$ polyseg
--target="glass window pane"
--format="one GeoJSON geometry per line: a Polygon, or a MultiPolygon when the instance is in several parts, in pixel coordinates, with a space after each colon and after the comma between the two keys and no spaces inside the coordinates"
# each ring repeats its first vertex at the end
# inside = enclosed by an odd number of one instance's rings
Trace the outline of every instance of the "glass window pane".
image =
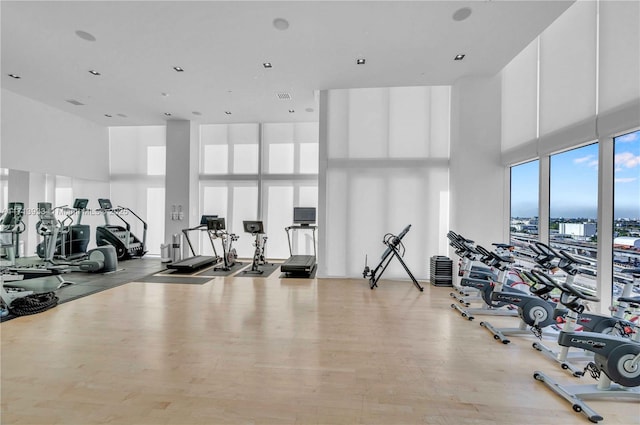
{"type": "Polygon", "coordinates": [[[598,173],[598,143],[589,145],[558,154],[550,156],[550,207],[549,239],[550,245],[556,249],[564,250],[581,259],[588,261],[590,265],[580,266],[580,272],[575,279],[576,284],[593,290],[596,290],[597,245],[598,173]]]}
{"type": "Polygon", "coordinates": [[[233,188],[233,211],[231,219],[227,221],[227,227],[228,231],[234,233],[239,236],[238,241],[234,243],[237,253],[240,258],[252,258],[254,251],[252,244],[254,240],[250,234],[244,233],[243,224],[243,220],[257,220],[258,189],[256,184],[251,186],[237,186],[233,188]]]}
{"type": "Polygon", "coordinates": [[[286,144],[273,144],[269,145],[269,159],[268,172],[272,174],[285,174],[294,172],[294,143],[288,143],[286,144]]]}
{"type": "Polygon", "coordinates": [[[147,146],[147,175],[165,175],[166,150],[165,146],[147,146]]]}
{"type": "MultiPolygon", "coordinates": [[[[220,185],[218,186],[205,186],[202,190],[202,214],[211,215],[216,215],[219,217],[227,217],[228,205],[228,187],[220,185]]],[[[196,244],[194,238],[199,238],[200,254],[203,255],[213,255],[213,250],[210,241],[205,232],[201,232],[201,234],[196,236],[192,231],[191,240],[195,247],[196,244]]],[[[219,250],[218,255],[222,255],[222,251],[219,242],[214,242],[217,244],[215,248],[219,250]]]]}
{"type": "Polygon", "coordinates": [[[516,253],[528,250],[528,245],[534,241],[538,240],[538,221],[539,199],[539,160],[529,162],[511,167],[511,182],[510,197],[511,201],[510,222],[510,243],[516,247],[516,253]]]}
{"type": "Polygon", "coordinates": [[[228,174],[228,145],[205,145],[203,150],[204,152],[204,156],[202,160],[203,167],[202,172],[205,174],[228,174]]]}
{"type": "MultiPolygon", "coordinates": [[[[612,297],[614,302],[622,295],[625,288],[625,283],[630,283],[631,275],[619,273],[626,268],[640,268],[640,130],[614,139],[614,196],[613,263],[614,267],[612,297]]],[[[625,295],[636,296],[639,292],[633,292],[631,286],[627,286],[625,295]]]]}
{"type": "Polygon", "coordinates": [[[284,229],[292,224],[293,214],[293,185],[274,185],[268,187],[267,191],[266,208],[267,213],[265,220],[266,231],[268,236],[267,253],[269,258],[275,258],[284,259],[290,256],[286,233],[284,229]]]}
{"type": "Polygon", "coordinates": [[[304,143],[299,145],[300,151],[300,173],[305,174],[317,174],[318,172],[319,150],[318,152],[319,144],[315,143],[304,143]]]}
{"type": "Polygon", "coordinates": [[[233,146],[233,174],[258,174],[258,144],[237,144],[233,146]]]}

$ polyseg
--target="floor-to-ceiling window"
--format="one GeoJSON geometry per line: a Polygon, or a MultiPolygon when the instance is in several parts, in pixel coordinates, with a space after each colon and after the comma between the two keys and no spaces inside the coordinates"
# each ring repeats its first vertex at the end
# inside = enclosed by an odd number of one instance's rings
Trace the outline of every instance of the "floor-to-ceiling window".
{"type": "Polygon", "coordinates": [[[553,248],[566,251],[570,254],[590,263],[580,267],[581,272],[578,276],[576,283],[592,289],[596,288],[595,278],[597,265],[597,242],[598,232],[597,223],[598,201],[598,143],[589,145],[552,155],[550,159],[549,204],[549,242],[553,248]]]}
{"type": "MultiPolygon", "coordinates": [[[[227,232],[238,234],[239,238],[235,245],[239,256],[244,258],[253,256],[253,237],[243,232],[243,220],[263,220],[268,239],[266,254],[269,258],[287,258],[289,254],[288,240],[284,228],[292,224],[293,206],[317,207],[318,141],[318,123],[270,123],[264,124],[251,123],[247,124],[218,124],[201,126],[200,169],[200,214],[217,215],[226,219],[227,232]]],[[[297,253],[311,253],[314,245],[308,243],[309,235],[299,232],[294,237],[293,246],[297,253]]],[[[192,236],[199,239],[198,245],[201,252],[207,254],[213,250],[206,234],[192,236]]]]}
{"type": "MultiPolygon", "coordinates": [[[[110,197],[114,206],[123,206],[131,209],[147,222],[147,253],[153,255],[160,255],[160,245],[164,242],[165,198],[166,128],[162,126],[146,126],[142,127],[110,127],[110,170],[111,184],[110,193],[104,193],[102,197],[110,197]]],[[[142,240],[144,231],[142,223],[134,217],[130,215],[124,218],[130,223],[132,233],[142,240]]]]}
{"type": "Polygon", "coordinates": [[[613,278],[612,297],[614,302],[622,294],[624,282],[631,279],[631,275],[620,273],[625,269],[640,267],[640,130],[614,138],[614,195],[613,218],[614,222],[613,237],[613,278]]]}
{"type": "Polygon", "coordinates": [[[517,252],[526,252],[529,244],[538,240],[539,194],[539,160],[535,160],[529,162],[517,165],[511,167],[510,172],[511,189],[510,194],[510,243],[516,247],[517,252]]]}

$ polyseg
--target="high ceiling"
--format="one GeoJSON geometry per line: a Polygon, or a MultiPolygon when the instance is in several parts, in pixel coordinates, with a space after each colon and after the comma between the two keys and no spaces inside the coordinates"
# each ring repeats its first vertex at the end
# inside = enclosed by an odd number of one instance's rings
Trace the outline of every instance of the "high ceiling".
{"type": "Polygon", "coordinates": [[[168,119],[194,120],[201,123],[314,121],[318,119],[318,90],[344,88],[431,85],[450,85],[463,76],[493,76],[569,6],[573,1],[293,1],[285,2],[263,1],[64,1],[1,1],[1,87],[106,126],[163,124],[168,119]],[[276,28],[274,20],[286,19],[287,29],[276,28]],[[456,54],[466,54],[462,61],[453,61],[456,54]],[[356,65],[357,58],[367,59],[364,65],[356,65]],[[268,61],[273,68],[263,67],[268,61]]]}

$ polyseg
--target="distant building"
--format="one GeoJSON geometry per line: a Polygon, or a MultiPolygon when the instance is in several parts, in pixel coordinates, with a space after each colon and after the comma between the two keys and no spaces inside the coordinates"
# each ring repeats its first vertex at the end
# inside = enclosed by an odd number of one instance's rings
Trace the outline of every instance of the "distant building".
{"type": "Polygon", "coordinates": [[[640,238],[634,237],[628,237],[624,236],[626,237],[618,237],[614,238],[613,245],[615,246],[627,248],[633,248],[640,249],[640,238]]]}
{"type": "Polygon", "coordinates": [[[587,238],[597,235],[597,228],[596,223],[559,223],[559,233],[565,235],[570,235],[576,239],[587,238]]]}

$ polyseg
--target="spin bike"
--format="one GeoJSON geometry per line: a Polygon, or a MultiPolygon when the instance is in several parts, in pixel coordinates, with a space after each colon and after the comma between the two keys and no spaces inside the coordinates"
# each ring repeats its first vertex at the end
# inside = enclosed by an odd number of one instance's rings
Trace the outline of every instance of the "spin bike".
{"type": "Polygon", "coordinates": [[[220,238],[223,250],[223,264],[219,266],[214,267],[214,271],[230,271],[232,267],[236,264],[237,256],[236,249],[232,247],[233,242],[238,240],[240,238],[235,234],[226,232],[225,218],[210,218],[207,223],[207,228],[211,237],[214,238],[220,238]]]}
{"type": "Polygon", "coordinates": [[[260,269],[260,266],[267,264],[265,257],[265,248],[267,240],[264,230],[264,226],[262,221],[243,221],[244,232],[251,234],[255,239],[254,244],[255,249],[251,269],[244,272],[246,274],[263,274],[264,270],[260,269]]]}
{"type": "MultiPolygon", "coordinates": [[[[589,372],[592,378],[599,380],[598,384],[576,385],[561,385],[544,373],[539,371],[534,372],[533,377],[570,403],[574,411],[584,414],[594,424],[604,418],[586,404],[585,399],[629,399],[636,402],[640,401],[640,344],[637,331],[633,339],[612,335],[590,332],[561,331],[558,337],[558,343],[564,347],[574,347],[594,353],[594,361],[585,366],[585,372],[589,372]]],[[[560,284],[550,280],[562,293],[559,302],[568,308],[567,320],[575,324],[579,316],[584,310],[583,301],[600,301],[597,297],[589,295],[569,283],[560,284]]]]}

